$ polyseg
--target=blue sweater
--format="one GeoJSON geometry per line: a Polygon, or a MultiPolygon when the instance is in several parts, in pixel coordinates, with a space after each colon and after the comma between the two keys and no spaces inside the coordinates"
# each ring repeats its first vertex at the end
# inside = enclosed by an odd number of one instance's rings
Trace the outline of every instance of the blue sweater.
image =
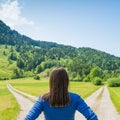
{"type": "Polygon", "coordinates": [[[71,102],[70,102],[69,106],[65,107],[50,107],[49,101],[43,101],[41,97],[39,97],[32,108],[28,114],[25,118],[24,120],[34,120],[40,115],[43,110],[45,118],[44,120],[75,120],[75,111],[77,110],[85,116],[87,120],[98,120],[97,116],[96,115],[84,101],[80,96],[74,93],[70,93],[71,102]]]}

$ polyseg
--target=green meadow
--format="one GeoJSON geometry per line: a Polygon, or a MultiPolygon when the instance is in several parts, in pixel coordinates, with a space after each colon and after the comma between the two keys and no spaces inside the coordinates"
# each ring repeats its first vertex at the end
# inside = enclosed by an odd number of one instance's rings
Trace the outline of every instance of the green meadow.
{"type": "Polygon", "coordinates": [[[8,90],[6,86],[6,85],[5,81],[0,81],[0,120],[15,120],[18,113],[20,109],[18,103],[17,103],[15,98],[13,96],[8,90]]]}
{"type": "MultiPolygon", "coordinates": [[[[22,91],[35,96],[39,96],[49,91],[49,80],[46,78],[47,79],[35,80],[32,78],[22,78],[24,79],[13,80],[9,80],[9,81],[12,85],[14,87],[22,91]]],[[[80,95],[84,98],[88,97],[91,94],[99,88],[101,86],[96,86],[89,82],[70,82],[69,89],[70,92],[74,92],[79,94],[80,95]]]]}
{"type": "MultiPolygon", "coordinates": [[[[20,109],[19,106],[16,101],[12,94],[7,89],[5,81],[0,81],[0,119],[3,120],[16,120],[16,117],[20,109]]],[[[39,96],[49,91],[49,82],[48,78],[44,78],[40,80],[35,80],[32,78],[21,78],[23,79],[19,79],[9,80],[9,81],[12,85],[14,87],[22,91],[27,93],[38,97],[39,96]]],[[[98,89],[100,88],[100,86],[96,86],[89,82],[76,82],[70,81],[69,90],[70,92],[74,92],[79,94],[80,95],[84,98],[88,97],[89,96],[98,89]]],[[[117,110],[120,114],[120,87],[108,87],[108,88],[110,92],[111,98],[116,107],[117,110]]]]}
{"type": "MultiPolygon", "coordinates": [[[[44,78],[40,80],[35,80],[32,78],[22,78],[24,79],[9,80],[9,81],[12,85],[14,87],[22,91],[27,93],[38,97],[39,96],[49,91],[49,80],[46,78],[44,78]]],[[[84,98],[88,97],[89,96],[99,88],[100,88],[100,86],[96,86],[89,82],[76,82],[70,81],[69,90],[70,92],[74,92],[78,94],[84,98]]],[[[120,113],[120,87],[108,87],[110,94],[112,100],[118,112],[120,113]]]]}
{"type": "Polygon", "coordinates": [[[110,96],[116,108],[120,115],[120,87],[108,87],[110,94],[110,96]]]}

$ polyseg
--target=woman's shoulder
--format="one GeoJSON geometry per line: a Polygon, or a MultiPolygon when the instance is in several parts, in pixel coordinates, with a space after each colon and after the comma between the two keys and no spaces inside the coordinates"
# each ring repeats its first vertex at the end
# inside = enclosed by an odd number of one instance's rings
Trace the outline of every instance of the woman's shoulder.
{"type": "Polygon", "coordinates": [[[81,98],[81,96],[80,95],[76,93],[70,92],[70,96],[71,98],[76,99],[81,98]]]}
{"type": "Polygon", "coordinates": [[[72,104],[77,105],[84,100],[82,98],[79,94],[70,92],[71,105],[72,104]]]}

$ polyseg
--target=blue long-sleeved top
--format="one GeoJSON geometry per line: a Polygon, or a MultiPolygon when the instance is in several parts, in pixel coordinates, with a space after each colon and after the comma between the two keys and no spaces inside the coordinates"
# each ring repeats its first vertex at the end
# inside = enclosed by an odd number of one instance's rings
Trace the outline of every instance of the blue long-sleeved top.
{"type": "Polygon", "coordinates": [[[44,120],[76,120],[74,119],[75,115],[75,111],[77,110],[84,115],[87,120],[98,120],[97,116],[96,115],[84,101],[80,96],[74,93],[70,93],[70,97],[71,101],[69,105],[70,106],[62,107],[51,107],[48,100],[44,101],[43,101],[41,97],[39,97],[28,114],[25,118],[24,120],[34,120],[40,115],[43,110],[45,118],[44,120]]]}

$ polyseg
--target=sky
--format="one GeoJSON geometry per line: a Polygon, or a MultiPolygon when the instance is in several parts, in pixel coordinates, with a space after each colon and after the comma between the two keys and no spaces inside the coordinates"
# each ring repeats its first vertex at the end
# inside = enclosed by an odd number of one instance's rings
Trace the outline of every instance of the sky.
{"type": "Polygon", "coordinates": [[[78,48],[81,47],[88,47],[103,51],[119,57],[120,57],[120,4],[120,0],[0,0],[0,19],[8,25],[13,29],[17,30],[20,33],[28,36],[35,40],[42,40],[51,42],[55,42],[59,44],[70,45],[78,48]]]}

